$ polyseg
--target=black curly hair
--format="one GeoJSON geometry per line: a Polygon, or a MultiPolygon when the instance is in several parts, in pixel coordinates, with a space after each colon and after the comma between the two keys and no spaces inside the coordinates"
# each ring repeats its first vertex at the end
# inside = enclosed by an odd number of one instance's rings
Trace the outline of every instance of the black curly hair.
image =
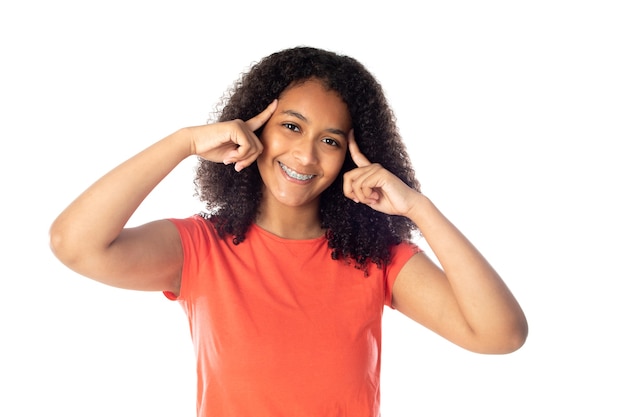
{"type": "MultiPolygon", "coordinates": [[[[259,113],[288,87],[312,79],[320,80],[327,88],[338,93],[346,103],[351,117],[356,141],[361,151],[370,161],[379,163],[418,192],[420,187],[396,126],[396,119],[377,80],[361,63],[351,57],[320,49],[301,46],[276,52],[253,64],[225,94],[219,107],[217,121],[226,121],[236,119],[248,120],[259,113]]],[[[326,230],[326,237],[334,259],[344,259],[367,273],[367,265],[371,262],[380,267],[389,262],[391,247],[411,238],[412,233],[418,227],[406,217],[392,216],[374,210],[363,204],[358,204],[343,196],[342,183],[343,173],[356,167],[348,152],[341,171],[336,180],[321,194],[320,205],[321,226],[326,230]]],[[[197,196],[205,203],[207,212],[204,216],[212,221],[221,237],[231,236],[235,245],[243,241],[250,226],[256,219],[262,195],[263,184],[256,163],[239,172],[224,164],[211,162],[200,158],[194,182],[197,196]]]]}

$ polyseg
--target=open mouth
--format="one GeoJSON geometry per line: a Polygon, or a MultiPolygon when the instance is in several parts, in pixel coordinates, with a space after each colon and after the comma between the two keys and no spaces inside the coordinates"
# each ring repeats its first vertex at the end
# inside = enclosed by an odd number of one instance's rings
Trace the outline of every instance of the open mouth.
{"type": "Polygon", "coordinates": [[[315,175],[310,174],[312,175],[301,174],[291,169],[282,163],[278,162],[282,170],[286,173],[288,177],[295,179],[295,180],[304,181],[312,179],[315,175]]]}

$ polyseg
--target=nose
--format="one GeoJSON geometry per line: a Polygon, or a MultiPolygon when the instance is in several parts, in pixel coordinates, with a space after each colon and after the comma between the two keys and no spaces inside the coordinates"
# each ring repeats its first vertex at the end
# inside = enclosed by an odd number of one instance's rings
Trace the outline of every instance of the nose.
{"type": "Polygon", "coordinates": [[[304,166],[310,165],[317,164],[318,160],[316,141],[312,139],[307,138],[303,138],[299,140],[293,151],[293,156],[304,166]]]}

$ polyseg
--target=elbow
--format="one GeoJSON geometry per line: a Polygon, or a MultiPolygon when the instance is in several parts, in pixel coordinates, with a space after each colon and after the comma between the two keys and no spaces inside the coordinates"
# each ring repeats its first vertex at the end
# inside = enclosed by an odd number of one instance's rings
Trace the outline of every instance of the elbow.
{"type": "Polygon", "coordinates": [[[525,317],[522,317],[519,322],[511,332],[511,336],[509,338],[509,349],[506,353],[511,353],[521,348],[525,343],[527,339],[529,330],[527,321],[525,317]]]}
{"type": "Polygon", "coordinates": [[[55,257],[63,262],[64,257],[64,246],[65,240],[61,231],[59,231],[57,227],[53,224],[49,231],[49,247],[55,257]]]}
{"type": "Polygon", "coordinates": [[[482,353],[493,354],[510,354],[520,349],[526,342],[528,335],[528,324],[524,316],[521,317],[513,323],[501,330],[499,336],[494,339],[498,342],[492,344],[485,349],[482,353]]]}
{"type": "Polygon", "coordinates": [[[71,244],[72,240],[68,235],[67,231],[55,223],[54,223],[49,230],[49,246],[55,257],[65,265],[71,268],[79,257],[77,249],[76,250],[77,245],[71,244]]]}
{"type": "Polygon", "coordinates": [[[511,332],[506,339],[499,348],[493,353],[498,354],[509,354],[514,352],[520,349],[525,343],[527,338],[528,332],[527,326],[526,328],[521,328],[511,332]]]}
{"type": "Polygon", "coordinates": [[[525,315],[519,307],[517,314],[515,314],[509,325],[507,350],[505,349],[504,353],[511,353],[521,348],[525,343],[527,339],[529,330],[528,322],[525,315]]]}
{"type": "Polygon", "coordinates": [[[461,344],[462,347],[474,353],[485,354],[501,355],[513,353],[519,349],[525,344],[528,334],[528,324],[523,314],[510,322],[490,326],[489,329],[482,329],[480,332],[474,331],[467,344],[461,344]]]}

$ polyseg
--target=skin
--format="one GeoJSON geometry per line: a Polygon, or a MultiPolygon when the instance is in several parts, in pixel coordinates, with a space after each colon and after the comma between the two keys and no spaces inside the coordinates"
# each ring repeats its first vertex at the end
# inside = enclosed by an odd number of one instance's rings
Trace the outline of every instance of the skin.
{"type": "Polygon", "coordinates": [[[349,136],[349,149],[358,169],[346,173],[344,180],[344,193],[347,197],[388,214],[405,216],[415,222],[444,269],[438,267],[423,253],[415,254],[400,271],[393,288],[392,304],[397,310],[454,343],[471,351],[482,353],[508,353],[518,349],[525,341],[528,329],[523,311],[498,274],[474,246],[435,206],[426,196],[413,190],[379,164],[371,164],[359,150],[354,138],[349,136]]]}
{"type": "Polygon", "coordinates": [[[276,110],[265,126],[261,140],[265,147],[263,152],[256,161],[265,186],[259,214],[256,224],[282,237],[293,239],[303,239],[321,236],[324,232],[320,227],[318,215],[320,194],[334,182],[342,167],[348,147],[348,134],[351,129],[351,122],[347,106],[335,92],[328,90],[318,82],[309,81],[286,90],[280,97],[276,110]]]}
{"type": "Polygon", "coordinates": [[[183,255],[178,232],[170,221],[159,220],[134,228],[124,227],[130,217],[155,186],[188,156],[196,155],[214,162],[231,164],[240,172],[256,160],[265,185],[257,224],[276,235],[294,239],[304,239],[322,235],[318,213],[320,194],[337,176],[348,151],[358,167],[343,176],[345,197],[384,213],[405,216],[416,223],[441,264],[441,269],[423,253],[415,254],[401,270],[393,288],[392,303],[397,310],[463,348],[480,353],[509,353],[522,346],[527,336],[527,322],[519,305],[500,277],[479,252],[427,197],[409,187],[379,164],[373,164],[361,153],[353,136],[348,110],[338,95],[316,82],[308,82],[286,90],[260,114],[247,121],[237,120],[182,129],[161,140],[119,165],[88,188],[59,215],[50,228],[51,251],[68,267],[83,275],[112,286],[138,290],[179,292],[183,255]],[[253,132],[265,125],[262,136],[258,138],[253,132]],[[101,213],[96,222],[93,217],[94,212],[101,213]]]}

